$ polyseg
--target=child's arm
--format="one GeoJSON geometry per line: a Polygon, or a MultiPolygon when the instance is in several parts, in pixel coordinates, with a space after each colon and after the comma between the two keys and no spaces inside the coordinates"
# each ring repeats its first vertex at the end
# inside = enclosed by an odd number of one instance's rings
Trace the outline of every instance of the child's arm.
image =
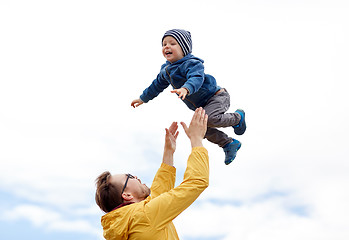
{"type": "Polygon", "coordinates": [[[157,76],[157,78],[151,83],[149,87],[145,89],[138,99],[133,100],[131,104],[132,107],[137,107],[144,103],[146,103],[158,96],[162,91],[168,87],[170,83],[165,79],[162,78],[160,72],[157,76]]]}
{"type": "Polygon", "coordinates": [[[144,102],[140,99],[136,99],[132,101],[131,106],[134,107],[134,108],[139,106],[143,104],[144,102]]]}
{"type": "Polygon", "coordinates": [[[185,68],[183,68],[183,74],[185,74],[187,81],[180,87],[187,89],[188,91],[187,95],[190,95],[195,93],[201,88],[203,84],[205,79],[204,66],[202,62],[197,60],[191,60],[185,66],[185,68]]]}
{"type": "Polygon", "coordinates": [[[182,98],[180,99],[184,100],[189,91],[188,90],[187,88],[182,88],[178,89],[175,89],[170,92],[173,93],[177,93],[179,98],[182,98]]]}

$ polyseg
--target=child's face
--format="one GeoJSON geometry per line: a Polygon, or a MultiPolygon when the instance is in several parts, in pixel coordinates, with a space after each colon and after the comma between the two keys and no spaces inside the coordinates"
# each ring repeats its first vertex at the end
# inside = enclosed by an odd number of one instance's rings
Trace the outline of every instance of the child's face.
{"type": "Polygon", "coordinates": [[[177,61],[184,57],[184,54],[180,46],[176,40],[176,39],[171,36],[166,36],[163,40],[163,44],[162,51],[163,55],[168,61],[172,63],[177,61]]]}

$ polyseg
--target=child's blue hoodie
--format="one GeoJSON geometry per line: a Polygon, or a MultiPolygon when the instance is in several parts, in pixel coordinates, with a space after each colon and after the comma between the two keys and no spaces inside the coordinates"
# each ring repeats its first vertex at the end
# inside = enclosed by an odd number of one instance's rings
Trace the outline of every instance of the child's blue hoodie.
{"type": "Polygon", "coordinates": [[[212,76],[204,73],[204,69],[203,60],[192,55],[191,53],[181,59],[173,63],[167,62],[161,66],[161,70],[156,79],[152,82],[150,86],[144,90],[140,98],[145,103],[156,97],[166,88],[171,84],[173,89],[186,88],[190,91],[183,102],[191,109],[194,110],[199,107],[204,107],[209,99],[220,89],[216,82],[215,78],[212,76]]]}

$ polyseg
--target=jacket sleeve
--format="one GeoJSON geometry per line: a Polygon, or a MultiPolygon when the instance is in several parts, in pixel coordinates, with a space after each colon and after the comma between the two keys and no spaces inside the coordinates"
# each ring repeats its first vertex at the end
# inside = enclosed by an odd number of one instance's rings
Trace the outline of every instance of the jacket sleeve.
{"type": "Polygon", "coordinates": [[[187,168],[184,174],[183,182],[178,186],[150,200],[145,207],[145,213],[151,225],[157,229],[161,229],[180,214],[184,210],[190,206],[208,186],[209,182],[209,162],[207,150],[203,147],[194,147],[188,159],[187,168]]]}
{"type": "Polygon", "coordinates": [[[154,178],[151,188],[151,199],[157,197],[161,194],[169,191],[173,188],[174,188],[176,176],[176,169],[172,166],[170,166],[164,163],[162,163],[154,178]]]}
{"type": "Polygon", "coordinates": [[[141,100],[145,103],[146,103],[151,100],[158,96],[161,92],[169,86],[169,82],[162,78],[160,73],[156,76],[158,77],[154,80],[153,81],[149,87],[144,90],[140,97],[141,100]]]}
{"type": "Polygon", "coordinates": [[[202,62],[197,60],[192,60],[194,61],[187,61],[184,66],[184,69],[186,69],[185,75],[187,80],[183,86],[181,87],[186,88],[187,88],[189,92],[188,95],[190,95],[196,92],[200,89],[204,82],[205,78],[204,70],[204,66],[202,62]]]}

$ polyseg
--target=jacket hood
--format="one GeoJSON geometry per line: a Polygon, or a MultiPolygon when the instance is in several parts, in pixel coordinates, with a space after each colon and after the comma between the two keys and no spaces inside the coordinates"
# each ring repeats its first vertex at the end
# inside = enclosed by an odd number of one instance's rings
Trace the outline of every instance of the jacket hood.
{"type": "Polygon", "coordinates": [[[128,228],[131,214],[128,214],[132,211],[132,207],[128,206],[124,206],[122,207],[114,210],[106,214],[101,218],[101,222],[104,232],[103,234],[106,239],[111,240],[121,240],[128,239],[128,228]]]}
{"type": "Polygon", "coordinates": [[[173,63],[172,63],[168,61],[166,61],[166,65],[175,64],[180,64],[185,61],[189,59],[193,59],[201,61],[203,64],[204,62],[205,61],[199,58],[194,56],[195,55],[189,54],[185,56],[179,60],[173,63]]]}

